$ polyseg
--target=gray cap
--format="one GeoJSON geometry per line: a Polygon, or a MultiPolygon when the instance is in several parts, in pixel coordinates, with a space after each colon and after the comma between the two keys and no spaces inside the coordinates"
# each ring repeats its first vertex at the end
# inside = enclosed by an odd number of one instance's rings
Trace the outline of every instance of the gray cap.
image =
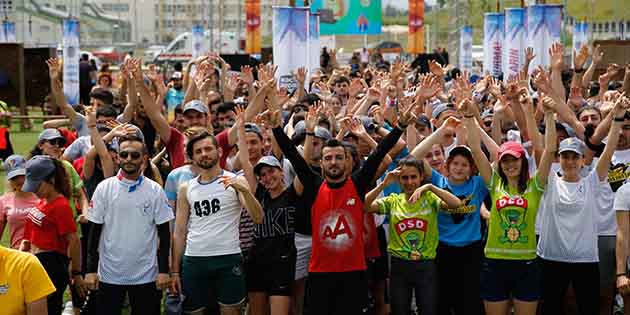
{"type": "Polygon", "coordinates": [[[7,180],[11,180],[13,178],[17,176],[24,175],[26,174],[26,167],[25,169],[26,160],[20,155],[14,155],[16,154],[10,156],[4,161],[3,166],[5,170],[7,180]]]}
{"type": "Polygon", "coordinates": [[[330,140],[332,137],[330,133],[327,129],[317,125],[314,131],[316,139],[317,138],[319,138],[325,141],[330,140]]]}
{"type": "Polygon", "coordinates": [[[257,176],[260,172],[264,166],[276,167],[280,169],[282,169],[282,164],[278,161],[276,157],[272,156],[263,156],[257,163],[255,167],[254,168],[254,172],[257,176]]]}
{"type": "Polygon", "coordinates": [[[261,130],[258,125],[257,125],[254,123],[246,123],[244,127],[245,128],[245,132],[251,132],[257,134],[262,140],[263,136],[262,132],[261,130]]]}
{"type": "Polygon", "coordinates": [[[378,125],[375,123],[373,118],[368,116],[359,116],[359,118],[362,124],[368,133],[374,133],[377,129],[378,125]]]}
{"type": "Polygon", "coordinates": [[[25,181],[22,187],[22,191],[27,192],[36,192],[39,188],[42,182],[52,174],[54,173],[56,168],[53,160],[50,156],[38,155],[26,162],[26,174],[25,181]]]}
{"type": "Polygon", "coordinates": [[[494,113],[492,108],[491,108],[484,110],[481,114],[481,119],[490,118],[488,117],[493,117],[494,113]]]}
{"type": "Polygon", "coordinates": [[[567,138],[560,142],[558,153],[568,152],[573,152],[580,155],[584,155],[585,145],[583,141],[575,137],[570,137],[572,138],[567,138]]]}
{"type": "Polygon", "coordinates": [[[294,125],[294,130],[293,137],[297,137],[306,133],[306,129],[305,122],[304,120],[301,120],[294,125]]]}
{"type": "Polygon", "coordinates": [[[208,114],[208,109],[206,105],[205,107],[205,104],[199,100],[192,100],[185,104],[183,108],[182,114],[189,110],[194,110],[201,113],[208,114]]]}
{"type": "Polygon", "coordinates": [[[437,119],[439,116],[440,115],[446,111],[449,110],[455,111],[456,110],[455,106],[451,103],[439,103],[433,107],[432,116],[433,118],[437,119]]]}
{"type": "Polygon", "coordinates": [[[49,140],[56,139],[60,138],[65,140],[65,139],[58,130],[53,128],[48,128],[50,129],[45,129],[39,134],[38,139],[39,142],[49,140]]]}
{"type": "Polygon", "coordinates": [[[424,115],[419,115],[416,120],[416,124],[424,126],[428,128],[431,128],[431,124],[429,119],[424,115]]]}

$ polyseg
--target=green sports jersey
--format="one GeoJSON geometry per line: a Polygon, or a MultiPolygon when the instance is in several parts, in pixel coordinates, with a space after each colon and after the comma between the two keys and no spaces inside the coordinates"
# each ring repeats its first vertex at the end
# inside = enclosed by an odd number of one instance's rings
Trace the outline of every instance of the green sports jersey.
{"type": "Polygon", "coordinates": [[[438,234],[437,217],[441,201],[434,193],[428,191],[422,195],[420,199],[414,204],[407,203],[408,198],[404,193],[400,194],[392,194],[388,196],[377,200],[380,214],[388,214],[390,218],[388,251],[394,256],[406,260],[434,259],[438,242],[438,234]]]}
{"type": "Polygon", "coordinates": [[[493,172],[489,190],[492,203],[487,244],[485,248],[485,254],[487,258],[513,260],[530,260],[536,258],[536,245],[535,222],[538,209],[544,190],[539,183],[537,175],[527,181],[527,188],[523,194],[519,194],[516,188],[506,186],[496,172],[493,172]]]}
{"type": "Polygon", "coordinates": [[[70,183],[72,195],[72,199],[68,201],[72,209],[75,216],[78,216],[77,208],[82,188],[83,188],[83,183],[80,176],[74,168],[71,163],[65,160],[61,160],[63,165],[67,172],[70,183]]]}

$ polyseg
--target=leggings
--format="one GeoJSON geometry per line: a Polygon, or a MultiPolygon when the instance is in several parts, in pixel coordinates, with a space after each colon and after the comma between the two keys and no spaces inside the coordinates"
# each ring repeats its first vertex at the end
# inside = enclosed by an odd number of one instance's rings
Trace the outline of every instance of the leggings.
{"type": "Polygon", "coordinates": [[[563,307],[566,302],[566,294],[569,284],[572,283],[578,306],[578,311],[580,315],[599,314],[599,268],[597,262],[591,263],[571,263],[551,261],[543,259],[543,271],[544,279],[543,302],[542,307],[543,315],[554,315],[563,314],[563,307]]]}
{"type": "Polygon", "coordinates": [[[480,274],[482,251],[482,243],[480,241],[461,247],[450,246],[443,243],[438,244],[436,262],[438,271],[439,281],[439,314],[444,315],[475,315],[483,313],[483,305],[480,296],[480,274]]]}
{"type": "Polygon", "coordinates": [[[48,314],[61,314],[63,307],[63,294],[70,281],[70,277],[68,269],[69,260],[67,256],[56,252],[42,252],[35,255],[43,266],[56,289],[56,291],[47,297],[48,314]]]}
{"type": "Polygon", "coordinates": [[[391,257],[391,273],[390,282],[392,315],[406,315],[410,314],[410,308],[412,293],[415,293],[416,305],[422,315],[432,315],[437,314],[437,293],[438,289],[437,268],[434,260],[422,260],[416,261],[400,259],[396,257],[391,257]]]}

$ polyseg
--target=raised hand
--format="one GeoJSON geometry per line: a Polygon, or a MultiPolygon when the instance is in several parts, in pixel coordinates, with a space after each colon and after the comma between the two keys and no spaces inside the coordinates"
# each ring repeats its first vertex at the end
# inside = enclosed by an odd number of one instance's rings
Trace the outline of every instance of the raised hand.
{"type": "Polygon", "coordinates": [[[580,50],[576,52],[576,51],[573,52],[573,56],[574,66],[576,70],[579,69],[583,69],[585,63],[589,56],[589,51],[587,46],[583,45],[580,49],[580,50]]]}
{"type": "Polygon", "coordinates": [[[626,92],[623,92],[618,95],[616,100],[614,104],[613,110],[616,118],[623,118],[630,105],[630,101],[625,97],[626,92]]]}
{"type": "Polygon", "coordinates": [[[458,108],[458,110],[466,117],[474,116],[475,113],[473,107],[474,106],[470,100],[471,99],[464,99],[459,103],[458,108]]]}
{"type": "Polygon", "coordinates": [[[360,93],[362,92],[364,87],[362,83],[361,83],[359,79],[353,79],[349,87],[348,92],[350,97],[355,97],[360,93]]]}
{"type": "Polygon", "coordinates": [[[445,74],[445,69],[439,63],[434,60],[431,60],[429,63],[429,69],[431,73],[439,78],[442,78],[445,74]]]}
{"type": "Polygon", "coordinates": [[[220,176],[219,178],[219,182],[224,185],[224,188],[227,189],[231,187],[237,191],[240,192],[244,192],[249,191],[248,183],[246,179],[242,176],[220,176]]]}
{"type": "Polygon", "coordinates": [[[401,167],[398,167],[392,171],[388,172],[385,177],[383,181],[384,181],[386,185],[387,185],[399,182],[399,177],[401,173],[401,167]]]}
{"type": "Polygon", "coordinates": [[[534,49],[531,47],[527,47],[525,50],[525,61],[527,64],[531,63],[531,62],[536,56],[534,53],[534,49]]]}
{"type": "Polygon", "coordinates": [[[299,67],[296,72],[295,77],[296,75],[296,80],[298,81],[299,85],[303,86],[306,80],[307,72],[308,72],[306,68],[304,67],[299,67]]]}
{"type": "Polygon", "coordinates": [[[500,82],[494,78],[493,77],[489,77],[488,80],[488,92],[496,98],[498,98],[501,94],[501,89],[500,82]]]}
{"type": "Polygon", "coordinates": [[[428,100],[432,98],[440,92],[441,86],[439,80],[436,76],[430,75],[432,76],[425,76],[421,81],[416,91],[416,97],[418,101],[423,100],[428,100]]]}
{"type": "Polygon", "coordinates": [[[552,98],[547,96],[547,97],[542,98],[542,102],[543,108],[545,113],[551,113],[555,112],[556,106],[555,102],[552,98]]]}
{"type": "Polygon", "coordinates": [[[413,194],[409,197],[408,202],[408,203],[413,204],[417,202],[421,197],[424,194],[431,189],[431,184],[425,184],[415,190],[413,194]]]}
{"type": "Polygon", "coordinates": [[[562,44],[558,42],[554,42],[549,50],[549,51],[551,62],[551,68],[554,70],[562,70],[563,64],[563,48],[564,48],[562,44]]]}
{"type": "Polygon", "coordinates": [[[552,90],[551,83],[551,81],[548,75],[545,70],[541,67],[540,70],[536,76],[534,80],[534,84],[539,92],[545,93],[546,94],[550,94],[552,90]]]}
{"type": "Polygon", "coordinates": [[[246,83],[250,86],[254,83],[254,79],[253,70],[249,65],[246,65],[241,67],[240,77],[242,81],[246,83]]]}
{"type": "Polygon", "coordinates": [[[61,64],[57,58],[51,58],[45,61],[49,69],[49,75],[51,80],[59,80],[62,72],[62,68],[61,64]]]}
{"type": "Polygon", "coordinates": [[[307,132],[313,132],[316,128],[319,117],[318,110],[321,105],[322,104],[319,103],[315,104],[309,108],[305,118],[305,128],[307,132]]]}
{"type": "Polygon", "coordinates": [[[603,52],[601,49],[600,45],[598,44],[593,48],[592,59],[593,64],[597,65],[598,64],[603,60],[604,53],[603,52]]]}

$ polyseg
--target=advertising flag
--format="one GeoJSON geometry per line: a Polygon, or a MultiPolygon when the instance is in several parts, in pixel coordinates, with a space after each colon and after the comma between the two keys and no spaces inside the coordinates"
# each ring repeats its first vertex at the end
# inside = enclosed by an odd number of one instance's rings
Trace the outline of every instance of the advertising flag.
{"type": "Polygon", "coordinates": [[[472,26],[464,26],[460,31],[460,37],[459,60],[459,68],[463,71],[467,71],[470,73],[472,70],[472,56],[473,34],[473,30],[472,26]]]}
{"type": "Polygon", "coordinates": [[[63,20],[62,31],[63,57],[63,88],[67,103],[73,106],[79,104],[80,93],[79,88],[79,65],[80,53],[79,40],[80,36],[79,21],[75,19],[68,19],[63,20]]]}
{"type": "Polygon", "coordinates": [[[260,0],[245,0],[246,20],[246,44],[245,52],[251,54],[261,54],[261,7],[260,0]]]}
{"type": "Polygon", "coordinates": [[[309,24],[309,12],[308,8],[283,7],[273,7],[273,18],[272,22],[273,26],[273,62],[278,68],[276,72],[276,77],[279,86],[285,87],[290,91],[295,91],[297,82],[295,79],[294,72],[297,68],[309,64],[308,55],[307,53],[309,36],[308,32],[309,24]]]}
{"type": "Polygon", "coordinates": [[[193,26],[192,31],[192,58],[194,59],[204,54],[205,49],[204,48],[204,30],[202,25],[198,24],[197,24],[193,26]]]}
{"type": "Polygon", "coordinates": [[[11,21],[6,20],[2,22],[2,31],[0,35],[0,42],[3,43],[15,43],[17,42],[16,31],[16,26],[15,22],[11,22],[11,21]]]}
{"type": "Polygon", "coordinates": [[[308,31],[309,35],[308,40],[308,51],[309,55],[308,60],[309,60],[308,73],[308,77],[313,74],[314,74],[316,69],[320,68],[320,48],[319,19],[319,15],[309,13],[309,26],[308,31]]]}
{"type": "Polygon", "coordinates": [[[424,0],[409,0],[409,20],[408,24],[409,28],[408,43],[408,52],[412,54],[419,54],[425,52],[425,47],[424,41],[425,37],[424,32],[424,0]]]}
{"type": "Polygon", "coordinates": [[[532,5],[527,8],[527,38],[528,46],[532,47],[536,56],[529,66],[530,72],[540,65],[547,66],[551,63],[548,51],[553,43],[560,41],[560,37],[562,22],[562,5],[532,5]]]}
{"type": "Polygon", "coordinates": [[[518,73],[521,69],[524,62],[525,36],[525,10],[521,8],[505,8],[505,32],[503,69],[504,77],[509,78],[518,75],[518,73]]]}
{"type": "Polygon", "coordinates": [[[499,76],[504,68],[502,66],[503,62],[503,52],[504,30],[504,13],[486,13],[484,17],[484,49],[483,72],[488,73],[494,76],[499,76]]]}
{"type": "Polygon", "coordinates": [[[321,35],[362,34],[381,34],[382,21],[381,0],[312,0],[310,8],[312,13],[320,13],[320,31],[321,35]]]}

